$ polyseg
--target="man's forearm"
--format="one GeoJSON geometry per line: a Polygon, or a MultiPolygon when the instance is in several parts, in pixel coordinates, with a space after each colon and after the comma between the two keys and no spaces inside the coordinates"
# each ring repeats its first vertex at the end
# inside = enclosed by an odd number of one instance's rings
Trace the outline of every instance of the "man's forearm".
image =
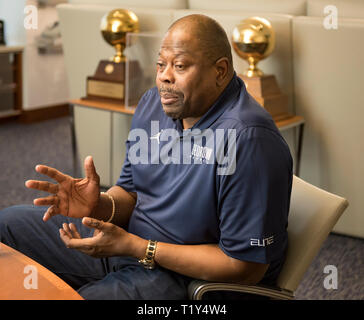
{"type": "MultiPolygon", "coordinates": [[[[114,224],[124,228],[128,225],[128,222],[131,215],[135,206],[136,200],[136,193],[135,195],[126,191],[122,188],[118,186],[114,186],[107,190],[107,193],[111,195],[115,202],[115,213],[113,218],[111,222],[114,224]]],[[[100,194],[100,199],[98,204],[91,214],[90,217],[94,218],[99,220],[108,221],[112,214],[112,202],[107,195],[100,194]]]]}
{"type": "MultiPolygon", "coordinates": [[[[194,278],[210,281],[233,282],[245,284],[254,284],[260,281],[267,269],[269,265],[257,263],[241,261],[227,256],[216,244],[188,245],[180,245],[158,242],[155,257],[155,262],[159,265],[165,268],[184,275],[194,278]]],[[[133,235],[135,239],[133,243],[135,246],[135,257],[139,259],[144,258],[146,246],[148,241],[133,235]]]]}

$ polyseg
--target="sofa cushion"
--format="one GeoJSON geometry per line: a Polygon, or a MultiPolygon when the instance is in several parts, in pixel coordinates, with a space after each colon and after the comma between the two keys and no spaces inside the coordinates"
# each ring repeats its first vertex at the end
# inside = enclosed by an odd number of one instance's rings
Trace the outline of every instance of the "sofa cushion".
{"type": "Polygon", "coordinates": [[[187,8],[187,0],[160,0],[156,1],[146,0],[67,0],[71,4],[90,4],[109,5],[113,5],[120,8],[124,6],[128,6],[146,8],[153,8],[158,9],[156,8],[167,9],[183,9],[187,8]]]}
{"type": "Polygon", "coordinates": [[[364,18],[364,0],[307,0],[307,16],[317,16],[321,17],[329,15],[328,13],[324,13],[324,8],[329,5],[334,6],[337,8],[338,17],[353,18],[364,18]]]}
{"type": "Polygon", "coordinates": [[[188,8],[192,9],[223,10],[243,10],[248,11],[278,13],[294,15],[306,15],[306,0],[266,0],[262,1],[250,0],[208,0],[210,1],[202,0],[188,0],[188,8]]]}

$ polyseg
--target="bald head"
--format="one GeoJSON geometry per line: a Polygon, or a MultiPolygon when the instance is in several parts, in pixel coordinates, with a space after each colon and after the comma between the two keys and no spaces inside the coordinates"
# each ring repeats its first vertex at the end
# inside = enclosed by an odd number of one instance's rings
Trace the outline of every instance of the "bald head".
{"type": "Polygon", "coordinates": [[[168,32],[181,31],[188,33],[194,39],[198,41],[199,48],[202,50],[206,58],[212,63],[223,57],[227,58],[229,62],[231,70],[232,72],[232,60],[231,47],[225,30],[213,19],[207,16],[200,14],[193,14],[181,18],[177,20],[169,27],[168,32]]]}

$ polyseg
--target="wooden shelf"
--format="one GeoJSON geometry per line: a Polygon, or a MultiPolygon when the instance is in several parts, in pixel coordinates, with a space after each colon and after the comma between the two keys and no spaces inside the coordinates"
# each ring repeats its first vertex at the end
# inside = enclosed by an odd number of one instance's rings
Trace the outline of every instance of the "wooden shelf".
{"type": "MultiPolygon", "coordinates": [[[[94,108],[108,111],[112,111],[126,114],[133,115],[135,111],[136,106],[134,107],[126,108],[123,104],[106,100],[97,100],[85,98],[70,100],[71,104],[94,108]]],[[[299,125],[304,122],[304,118],[300,116],[290,114],[281,114],[273,118],[277,126],[281,130],[286,130],[290,128],[295,127],[299,125]]]]}
{"type": "MultiPolygon", "coordinates": [[[[274,117],[273,119],[276,125],[280,131],[291,129],[297,130],[297,135],[298,139],[297,144],[295,148],[295,160],[296,158],[295,174],[299,176],[300,163],[302,147],[303,136],[305,121],[302,116],[295,115],[288,113],[281,113],[274,117]]],[[[92,99],[76,99],[68,101],[70,104],[80,106],[113,112],[123,113],[129,115],[133,115],[136,108],[126,108],[123,104],[114,102],[92,99]]],[[[73,141],[74,158],[76,148],[75,141],[76,141],[75,134],[75,130],[73,126],[73,141]]],[[[109,187],[110,183],[109,182],[104,185],[109,187]]],[[[113,176],[111,172],[110,177],[113,176]]]]}
{"type": "Polygon", "coordinates": [[[24,49],[24,47],[22,46],[12,46],[0,45],[0,53],[18,53],[23,51],[24,49]]]}
{"type": "Polygon", "coordinates": [[[3,119],[11,117],[19,116],[21,113],[21,111],[19,110],[7,110],[1,111],[0,109],[0,119],[3,119]]]}
{"type": "Polygon", "coordinates": [[[22,94],[22,54],[24,47],[18,46],[6,46],[0,45],[0,53],[3,57],[2,61],[2,65],[0,68],[0,77],[6,82],[13,81],[10,83],[0,83],[0,94],[4,99],[4,94],[12,95],[12,97],[7,97],[10,99],[7,99],[0,104],[0,109],[6,109],[6,111],[0,111],[0,118],[5,121],[5,118],[9,117],[10,118],[21,114],[22,110],[23,99],[22,94]],[[12,105],[6,105],[6,103],[12,103],[12,105]],[[9,59],[5,58],[8,54],[9,59]],[[10,59],[11,55],[13,57],[10,59]]]}
{"type": "Polygon", "coordinates": [[[277,126],[280,130],[286,130],[290,128],[295,127],[303,123],[304,123],[304,118],[301,116],[294,115],[290,114],[283,114],[273,118],[277,126]]]}
{"type": "Polygon", "coordinates": [[[123,104],[115,102],[113,102],[105,100],[97,100],[85,98],[80,98],[82,99],[78,99],[70,100],[70,103],[82,106],[99,109],[108,111],[112,111],[126,114],[133,115],[135,110],[136,106],[134,107],[126,108],[123,104]]]}
{"type": "Polygon", "coordinates": [[[9,84],[1,84],[0,87],[0,94],[4,93],[15,92],[17,91],[17,84],[15,83],[11,83],[9,84]]]}

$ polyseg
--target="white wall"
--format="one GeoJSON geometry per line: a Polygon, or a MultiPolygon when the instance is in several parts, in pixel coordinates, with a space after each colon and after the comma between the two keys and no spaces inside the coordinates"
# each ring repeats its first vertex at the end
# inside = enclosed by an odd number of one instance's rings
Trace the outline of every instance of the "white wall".
{"type": "Polygon", "coordinates": [[[26,35],[25,30],[23,26],[23,19],[24,15],[23,12],[26,0],[0,0],[0,19],[5,21],[5,38],[7,45],[24,45],[26,41],[26,35]]]}
{"type": "MultiPolygon", "coordinates": [[[[69,99],[69,90],[63,54],[39,54],[35,42],[35,38],[41,34],[45,27],[51,25],[58,20],[57,8],[50,6],[42,8],[38,8],[38,29],[32,29],[26,30],[26,48],[24,58],[24,98],[23,109],[28,110],[38,108],[47,107],[53,105],[66,103],[69,99]]],[[[36,5],[38,1],[32,0],[28,0],[26,5],[36,5]]]]}
{"type": "Polygon", "coordinates": [[[37,0],[0,0],[0,19],[5,20],[5,39],[8,46],[18,45],[24,46],[23,63],[23,109],[27,110],[40,108],[67,102],[69,97],[67,80],[63,54],[39,55],[34,42],[36,36],[40,34],[47,25],[51,24],[58,19],[57,12],[55,7],[47,7],[38,9],[38,29],[34,30],[33,29],[27,30],[24,27],[24,20],[27,15],[24,12],[25,5],[37,5],[37,0]]]}
{"type": "Polygon", "coordinates": [[[322,18],[316,17],[295,17],[293,21],[293,45],[294,67],[295,101],[296,112],[304,117],[306,122],[302,153],[301,172],[301,177],[305,180],[332,193],[348,198],[349,206],[335,226],[334,231],[344,234],[364,238],[364,200],[363,196],[364,160],[364,146],[363,142],[364,132],[363,120],[364,116],[363,74],[364,70],[364,46],[362,41],[364,33],[364,19],[339,19],[338,30],[326,30],[322,25],[322,18]]]}

